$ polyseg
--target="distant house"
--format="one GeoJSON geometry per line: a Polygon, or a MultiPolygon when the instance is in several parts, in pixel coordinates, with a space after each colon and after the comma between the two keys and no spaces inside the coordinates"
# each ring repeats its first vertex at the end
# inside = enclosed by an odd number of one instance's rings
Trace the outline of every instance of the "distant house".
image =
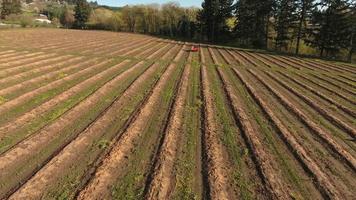
{"type": "Polygon", "coordinates": [[[35,19],[35,22],[44,23],[50,24],[53,22],[51,20],[45,19],[35,19]]]}
{"type": "Polygon", "coordinates": [[[47,16],[43,14],[40,14],[35,20],[35,22],[44,23],[51,24],[52,22],[53,21],[49,20],[47,16]]]}

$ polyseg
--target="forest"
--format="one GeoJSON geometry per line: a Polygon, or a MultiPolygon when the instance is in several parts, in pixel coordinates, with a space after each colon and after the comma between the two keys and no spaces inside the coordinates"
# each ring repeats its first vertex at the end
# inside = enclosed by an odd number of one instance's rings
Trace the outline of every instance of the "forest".
{"type": "Polygon", "coordinates": [[[225,45],[246,48],[263,49],[291,54],[316,56],[352,62],[355,49],[356,29],[356,2],[352,0],[267,0],[263,1],[255,0],[204,0],[200,8],[193,7],[189,8],[182,7],[176,2],[171,2],[161,5],[157,4],[143,5],[133,5],[116,8],[100,5],[96,2],[87,2],[86,0],[52,1],[45,2],[28,0],[24,2],[17,0],[2,0],[1,16],[3,20],[12,15],[21,15],[23,4],[38,5],[37,12],[48,16],[58,27],[84,29],[94,29],[130,32],[154,35],[184,40],[225,45]]]}

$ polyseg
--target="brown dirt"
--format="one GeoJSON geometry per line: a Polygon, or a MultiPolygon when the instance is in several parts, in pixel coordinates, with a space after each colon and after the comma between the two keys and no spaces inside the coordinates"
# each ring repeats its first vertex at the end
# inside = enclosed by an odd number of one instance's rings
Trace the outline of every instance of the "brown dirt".
{"type": "Polygon", "coordinates": [[[350,102],[352,104],[356,105],[356,100],[354,100],[341,93],[341,91],[338,91],[334,90],[328,86],[324,84],[314,80],[309,77],[301,75],[302,74],[296,73],[295,74],[295,75],[302,79],[312,83],[317,86],[341,98],[346,101],[350,102]]]}
{"type": "MultiPolygon", "coordinates": [[[[72,123],[92,107],[99,102],[101,98],[111,91],[113,87],[121,82],[132,72],[139,66],[134,67],[136,68],[131,68],[116,77],[108,82],[98,90],[90,96],[81,102],[75,107],[63,115],[59,118],[53,123],[48,125],[35,134],[28,138],[22,141],[0,156],[0,179],[4,179],[9,178],[9,172],[16,173],[12,171],[12,166],[18,166],[27,162],[25,161],[35,155],[33,152],[40,152],[42,148],[46,147],[46,143],[47,144],[59,137],[61,132],[64,128],[72,123]]],[[[32,172],[27,169],[26,173],[28,174],[23,174],[19,179],[25,178],[25,177],[32,172]]],[[[116,67],[121,68],[130,61],[125,61],[116,67]]]]}
{"type": "Polygon", "coordinates": [[[158,160],[155,166],[154,172],[146,197],[148,199],[169,199],[172,188],[172,181],[175,179],[173,169],[177,154],[178,146],[180,139],[182,132],[182,128],[184,109],[184,105],[187,97],[187,93],[189,80],[190,68],[191,68],[190,64],[187,64],[183,73],[180,89],[179,89],[172,113],[172,116],[168,123],[168,126],[166,130],[164,141],[162,145],[158,160]]]}
{"type": "MultiPolygon", "coordinates": [[[[0,127],[0,140],[7,134],[8,134],[17,129],[21,127],[27,123],[36,116],[40,115],[48,110],[49,110],[61,102],[65,101],[72,96],[76,94],[88,86],[94,84],[97,80],[110,74],[116,71],[118,67],[113,67],[96,74],[95,76],[91,77],[60,94],[54,97],[50,100],[28,112],[22,115],[15,119],[14,119],[0,127]]],[[[123,65],[121,64],[117,66],[120,68],[123,65]]]]}
{"type": "Polygon", "coordinates": [[[27,62],[27,60],[31,61],[31,59],[42,58],[40,57],[46,53],[43,52],[35,52],[33,53],[29,53],[25,54],[15,57],[7,57],[3,59],[0,59],[0,69],[4,67],[6,67],[13,64],[21,64],[27,62]]]}
{"type": "MultiPolygon", "coordinates": [[[[73,164],[80,153],[90,146],[95,138],[100,137],[109,125],[112,124],[113,119],[119,115],[118,111],[122,110],[126,104],[141,86],[150,75],[151,77],[159,65],[152,66],[137,79],[133,83],[112,105],[108,110],[104,113],[89,127],[79,134],[79,136],[70,143],[55,157],[18,190],[9,199],[18,199],[25,198],[36,199],[41,197],[46,190],[56,179],[60,178],[61,174],[57,172],[64,171],[69,166],[73,164]]],[[[145,63],[141,62],[130,69],[133,69],[141,66],[145,63]]],[[[121,77],[125,77],[129,76],[130,71],[126,71],[121,77]]]]}
{"type": "Polygon", "coordinates": [[[31,78],[27,80],[22,82],[18,82],[17,84],[13,85],[7,85],[9,86],[0,90],[0,95],[4,96],[9,93],[13,93],[17,90],[32,84],[36,84],[54,77],[58,76],[62,73],[65,74],[69,71],[94,61],[94,59],[83,62],[77,63],[75,63],[84,59],[81,57],[76,58],[70,59],[66,61],[60,62],[55,65],[45,66],[47,67],[42,68],[38,68],[25,72],[3,79],[0,80],[0,84],[4,84],[15,81],[21,80],[22,78],[31,77],[31,78]],[[43,72],[43,70],[50,70],[49,72],[39,76],[35,77],[32,76],[33,73],[39,72],[43,72]],[[52,72],[51,68],[60,68],[53,71],[52,72]]]}
{"type": "Polygon", "coordinates": [[[248,89],[250,93],[255,99],[278,129],[283,139],[288,145],[291,149],[291,150],[298,158],[302,163],[302,165],[306,166],[316,180],[318,186],[322,189],[322,193],[326,194],[330,199],[342,199],[341,192],[337,191],[334,185],[333,186],[333,181],[329,179],[327,175],[323,172],[313,159],[309,156],[303,147],[289,131],[283,124],[281,120],[274,115],[273,110],[261,97],[258,93],[242,74],[238,70],[234,69],[234,70],[237,75],[242,81],[246,88],[248,89]]]}
{"type": "Polygon", "coordinates": [[[313,108],[323,116],[334,124],[347,132],[352,138],[356,138],[356,130],[344,121],[338,118],[334,115],[330,114],[327,110],[320,106],[316,103],[310,98],[300,93],[296,90],[288,85],[283,81],[277,78],[276,77],[276,76],[269,72],[264,72],[270,77],[277,82],[287,89],[289,91],[297,96],[302,99],[302,100],[313,108]]]}
{"type": "Polygon", "coordinates": [[[317,79],[322,81],[335,87],[351,95],[355,96],[356,94],[356,92],[352,91],[349,89],[345,87],[338,84],[337,85],[335,80],[335,82],[333,82],[328,79],[324,77],[320,77],[320,75],[310,74],[312,76],[317,79]]]}
{"type": "Polygon", "coordinates": [[[178,62],[183,56],[185,52],[187,47],[186,44],[184,44],[174,59],[173,62],[178,62]]]}
{"type": "Polygon", "coordinates": [[[231,85],[227,80],[224,74],[219,70],[218,70],[224,84],[224,88],[231,103],[234,114],[238,120],[237,124],[241,124],[241,127],[249,145],[256,160],[258,168],[259,168],[262,175],[267,188],[273,199],[290,199],[290,193],[289,188],[285,187],[285,183],[278,177],[280,177],[279,173],[275,169],[275,167],[272,161],[273,159],[265,151],[262,142],[258,136],[261,133],[258,133],[253,125],[252,126],[251,120],[246,112],[246,110],[243,106],[243,104],[240,99],[234,92],[231,85]]]}
{"type": "Polygon", "coordinates": [[[203,94],[205,105],[205,123],[204,144],[204,150],[207,156],[206,163],[207,161],[208,184],[209,186],[210,198],[215,199],[230,199],[231,190],[229,187],[229,185],[226,162],[224,159],[223,145],[222,145],[219,134],[222,134],[218,130],[214,115],[214,100],[212,97],[212,92],[210,86],[206,69],[206,66],[202,66],[201,74],[202,78],[203,94]]]}
{"type": "Polygon", "coordinates": [[[57,55],[52,53],[47,53],[49,54],[42,54],[34,57],[26,58],[26,54],[25,56],[23,55],[20,56],[15,58],[17,60],[13,61],[9,61],[9,59],[3,61],[3,64],[2,64],[0,69],[2,70],[4,69],[8,69],[19,66],[23,65],[27,63],[32,63],[37,61],[41,61],[45,59],[52,58],[59,55],[57,55]]]}
{"type": "Polygon", "coordinates": [[[326,142],[330,147],[332,149],[338,154],[355,170],[356,170],[356,159],[348,152],[341,146],[330,137],[332,134],[322,129],[315,123],[305,115],[303,111],[302,111],[296,107],[290,102],[288,101],[286,97],[276,90],[276,89],[269,85],[256,73],[253,70],[249,69],[249,72],[253,75],[265,86],[274,94],[278,97],[279,100],[302,120],[315,134],[326,142]]]}
{"type": "Polygon", "coordinates": [[[136,43],[137,42],[132,43],[135,45],[129,45],[123,49],[122,50],[124,51],[117,51],[120,52],[120,55],[125,56],[133,55],[133,53],[134,53],[141,50],[142,49],[146,48],[146,47],[156,43],[158,41],[151,39],[149,40],[145,40],[144,42],[140,42],[136,43]]]}
{"type": "Polygon", "coordinates": [[[5,102],[4,104],[0,105],[0,112],[5,112],[11,109],[40,94],[48,90],[56,87],[66,82],[74,79],[84,74],[94,70],[102,67],[106,64],[110,62],[109,59],[108,61],[104,61],[94,65],[77,73],[67,76],[62,79],[53,82],[49,84],[29,92],[22,95],[10,101],[5,102]]]}
{"type": "Polygon", "coordinates": [[[163,53],[165,53],[169,52],[169,50],[174,46],[172,45],[171,44],[167,42],[167,44],[166,44],[160,48],[160,49],[153,53],[148,56],[147,59],[151,59],[155,58],[163,53]]]}
{"type": "Polygon", "coordinates": [[[155,87],[151,95],[146,103],[142,108],[136,118],[122,135],[120,139],[114,146],[112,150],[108,156],[103,161],[101,166],[97,170],[93,178],[84,190],[79,193],[78,199],[100,199],[104,196],[107,196],[110,192],[109,187],[116,179],[116,171],[122,167],[120,164],[129,156],[131,151],[135,148],[135,141],[140,135],[145,126],[146,126],[145,119],[149,118],[154,112],[154,108],[159,99],[164,87],[167,83],[176,66],[175,64],[171,64],[164,73],[155,87]]]}
{"type": "Polygon", "coordinates": [[[236,54],[235,51],[231,50],[227,50],[227,51],[234,59],[239,65],[245,66],[247,65],[247,61],[245,60],[241,57],[236,54]]]}
{"type": "Polygon", "coordinates": [[[224,60],[228,65],[232,65],[233,64],[233,60],[229,57],[231,56],[226,52],[226,49],[224,49],[218,48],[218,51],[224,60]]]}
{"type": "Polygon", "coordinates": [[[334,100],[330,97],[326,95],[325,94],[320,92],[312,87],[296,79],[285,73],[283,73],[279,71],[278,73],[283,76],[287,78],[300,86],[307,89],[322,99],[334,105],[342,110],[346,113],[347,113],[351,116],[356,118],[356,112],[341,104],[334,100]]]}
{"type": "Polygon", "coordinates": [[[2,70],[0,72],[0,78],[12,76],[27,70],[30,70],[36,67],[45,65],[62,60],[70,58],[72,56],[65,55],[67,56],[61,56],[53,58],[42,60],[37,61],[35,62],[23,65],[16,66],[2,70]]]}
{"type": "Polygon", "coordinates": [[[211,47],[209,47],[207,48],[210,55],[213,61],[213,63],[218,64],[216,65],[221,65],[221,63],[217,58],[217,57],[213,51],[211,47]]]}
{"type": "Polygon", "coordinates": [[[252,64],[252,66],[258,67],[259,65],[259,64],[249,57],[245,52],[241,51],[235,51],[235,53],[236,53],[244,59],[250,64],[252,64]]]}

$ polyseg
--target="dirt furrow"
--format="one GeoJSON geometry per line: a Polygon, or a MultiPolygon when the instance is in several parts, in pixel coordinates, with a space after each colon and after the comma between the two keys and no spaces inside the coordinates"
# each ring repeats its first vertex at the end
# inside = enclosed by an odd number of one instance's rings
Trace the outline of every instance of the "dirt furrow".
{"type": "Polygon", "coordinates": [[[39,88],[24,94],[10,101],[5,102],[4,104],[0,105],[0,113],[4,113],[26,101],[27,101],[32,98],[37,96],[37,95],[55,87],[60,86],[60,85],[76,78],[77,78],[82,75],[93,71],[97,69],[102,67],[110,62],[111,61],[107,60],[94,65],[79,72],[65,77],[39,88]]]}
{"type": "Polygon", "coordinates": [[[281,65],[276,62],[272,62],[265,58],[261,56],[259,56],[255,53],[251,53],[245,52],[249,55],[262,63],[266,66],[270,68],[273,68],[274,65],[277,65],[279,67],[286,67],[282,65],[281,65]]]}
{"type": "Polygon", "coordinates": [[[171,63],[159,80],[157,84],[153,90],[151,95],[140,111],[138,115],[135,119],[125,131],[117,142],[108,156],[103,161],[101,166],[97,169],[93,178],[86,187],[86,188],[79,193],[78,199],[86,199],[91,198],[98,199],[103,195],[108,194],[110,185],[113,184],[116,179],[116,169],[124,166],[119,165],[121,164],[135,147],[135,141],[140,135],[146,123],[146,119],[150,117],[154,112],[155,103],[159,99],[164,87],[167,83],[173,72],[176,65],[171,63]]]}
{"type": "Polygon", "coordinates": [[[302,67],[307,68],[314,71],[317,70],[321,71],[320,70],[324,72],[328,73],[332,72],[328,69],[326,69],[321,66],[315,64],[307,61],[306,59],[290,57],[278,56],[273,56],[280,59],[280,61],[285,62],[298,63],[298,66],[304,66],[302,67]]]}
{"type": "Polygon", "coordinates": [[[325,109],[320,106],[316,103],[310,98],[302,94],[295,89],[293,88],[283,81],[279,79],[274,75],[272,73],[268,72],[265,71],[266,74],[285,88],[293,94],[300,98],[306,103],[313,108],[324,117],[343,130],[349,134],[352,138],[356,138],[356,130],[348,124],[342,120],[335,116],[331,114],[325,109]]]}
{"type": "Polygon", "coordinates": [[[256,67],[260,66],[259,65],[259,64],[249,57],[242,51],[233,51],[236,53],[244,59],[249,63],[256,67]]]}
{"type": "Polygon", "coordinates": [[[233,69],[235,73],[243,83],[258,104],[262,107],[264,111],[273,123],[278,129],[281,134],[281,136],[286,143],[289,147],[291,151],[298,159],[301,163],[303,165],[308,169],[317,183],[317,185],[328,198],[333,199],[342,199],[341,193],[337,190],[333,184],[332,185],[333,181],[329,179],[327,175],[323,172],[317,164],[308,154],[304,148],[296,139],[293,135],[288,129],[288,128],[284,126],[281,120],[274,114],[273,110],[259,94],[241,73],[237,70],[233,69]]]}
{"type": "Polygon", "coordinates": [[[233,57],[236,62],[240,65],[246,66],[247,65],[247,61],[240,57],[241,56],[236,55],[235,51],[230,49],[226,51],[233,57]]]}
{"type": "Polygon", "coordinates": [[[346,63],[340,63],[341,66],[344,67],[348,68],[349,70],[353,70],[355,74],[356,70],[355,65],[346,63]]]}
{"type": "Polygon", "coordinates": [[[320,138],[327,143],[330,148],[340,155],[343,160],[345,160],[348,165],[354,170],[356,170],[356,159],[348,152],[334,140],[331,137],[332,134],[326,131],[321,128],[309,118],[308,118],[304,112],[299,109],[289,101],[286,97],[273,87],[265,82],[264,79],[253,70],[249,69],[248,71],[255,77],[269,90],[280,100],[283,105],[284,105],[291,111],[308,127],[320,138]]]}
{"type": "Polygon", "coordinates": [[[7,55],[11,53],[14,53],[14,50],[6,50],[2,51],[1,49],[0,54],[0,56],[7,55]]]}
{"type": "Polygon", "coordinates": [[[1,71],[24,65],[24,64],[39,61],[41,61],[45,59],[58,57],[59,56],[53,53],[48,53],[50,54],[41,54],[41,55],[29,58],[25,58],[25,60],[22,60],[22,55],[19,60],[18,57],[16,60],[11,62],[3,61],[3,65],[0,68],[1,71]]]}
{"type": "Polygon", "coordinates": [[[334,90],[328,86],[324,84],[314,80],[308,77],[302,75],[298,73],[295,73],[295,75],[304,80],[308,82],[310,82],[318,87],[319,87],[339,97],[344,100],[349,102],[354,105],[356,105],[356,100],[354,100],[348,97],[341,93],[334,90]]]}
{"type": "MultiPolygon", "coordinates": [[[[61,174],[57,172],[63,171],[73,164],[80,153],[84,152],[93,142],[95,138],[99,138],[112,123],[114,118],[118,117],[118,111],[122,110],[125,105],[135,93],[142,84],[144,83],[145,79],[152,75],[157,70],[158,64],[147,68],[125,91],[122,95],[117,97],[109,107],[89,126],[65,147],[42,168],[28,181],[9,198],[14,199],[29,198],[33,199],[40,198],[50,184],[61,176],[61,174]]],[[[137,67],[141,66],[145,63],[141,62],[135,65],[137,67]]],[[[129,74],[124,75],[129,77],[129,74]]]]}
{"type": "Polygon", "coordinates": [[[0,126],[0,140],[5,136],[3,135],[10,133],[16,129],[17,129],[24,125],[36,116],[38,116],[57,105],[61,102],[65,101],[72,96],[78,93],[84,88],[95,83],[98,79],[105,77],[105,76],[115,72],[119,68],[120,68],[127,63],[125,62],[117,65],[106,70],[102,71],[94,76],[91,77],[78,84],[62,93],[54,97],[50,100],[46,102],[26,113],[25,113],[17,118],[13,119],[7,123],[0,126]]]}
{"type": "Polygon", "coordinates": [[[177,55],[174,59],[173,62],[179,62],[183,56],[186,50],[187,46],[185,43],[181,48],[177,55]]]}
{"type": "Polygon", "coordinates": [[[223,82],[224,88],[228,98],[230,100],[234,115],[236,118],[236,123],[240,124],[243,132],[245,136],[246,142],[251,149],[256,161],[256,163],[263,177],[263,179],[270,194],[272,199],[286,199],[290,198],[290,192],[288,188],[284,187],[284,183],[280,178],[278,173],[274,170],[275,168],[272,161],[271,156],[266,153],[261,141],[258,136],[259,134],[256,130],[251,122],[251,120],[248,116],[244,107],[238,96],[234,92],[229,82],[227,82],[227,79],[222,72],[218,69],[219,76],[220,76],[223,82]]]}
{"type": "MultiPolygon", "coordinates": [[[[86,48],[80,52],[83,54],[104,54],[104,55],[108,52],[112,52],[114,47],[120,47],[124,48],[127,44],[131,43],[132,45],[132,40],[129,38],[126,39],[128,40],[123,40],[121,39],[117,41],[108,43],[104,43],[99,46],[98,46],[94,49],[90,47],[86,48]]],[[[134,41],[138,43],[146,39],[142,39],[140,40],[134,41]]]]}
{"type": "Polygon", "coordinates": [[[163,53],[165,54],[165,53],[169,52],[169,50],[174,46],[169,43],[168,43],[166,44],[155,52],[151,54],[147,57],[147,59],[151,59],[155,58],[163,53]]]}
{"type": "Polygon", "coordinates": [[[133,54],[134,53],[151,45],[152,44],[157,43],[157,41],[153,39],[149,40],[144,40],[144,42],[140,42],[138,43],[134,42],[134,45],[130,44],[131,45],[128,45],[119,51],[117,51],[116,55],[128,56],[133,54]],[[119,53],[121,54],[118,54],[119,53]]]}
{"type": "Polygon", "coordinates": [[[168,123],[165,133],[164,140],[160,150],[159,156],[154,168],[154,172],[152,176],[152,180],[149,184],[149,189],[147,190],[146,199],[169,199],[172,188],[172,181],[174,178],[174,165],[176,158],[179,143],[182,132],[182,128],[184,107],[185,101],[187,97],[188,84],[191,65],[187,64],[183,73],[181,81],[180,80],[181,85],[176,98],[171,116],[168,123]]]}
{"type": "Polygon", "coordinates": [[[6,54],[0,55],[0,61],[6,61],[6,59],[13,57],[20,57],[24,54],[22,53],[26,53],[27,52],[22,52],[14,51],[14,52],[6,54]]]}
{"type": "Polygon", "coordinates": [[[298,63],[300,63],[304,66],[312,66],[308,68],[310,68],[314,70],[315,70],[315,68],[319,70],[321,70],[325,72],[330,73],[330,70],[326,69],[323,67],[319,65],[315,64],[311,62],[306,59],[292,57],[288,57],[289,60],[292,60],[298,63]]]}
{"type": "Polygon", "coordinates": [[[301,61],[298,61],[294,60],[287,56],[278,56],[278,57],[276,56],[275,58],[282,62],[283,62],[292,66],[299,67],[301,67],[312,70],[312,71],[316,71],[314,70],[316,69],[308,65],[301,61]]]}
{"type": "Polygon", "coordinates": [[[326,83],[338,88],[339,89],[346,92],[347,93],[352,94],[350,95],[356,96],[356,92],[352,91],[349,89],[333,82],[332,81],[325,78],[326,77],[322,77],[319,75],[313,74],[309,74],[313,77],[326,83]]]}
{"type": "MultiPolygon", "coordinates": [[[[56,48],[53,50],[61,52],[65,51],[78,52],[82,53],[83,49],[89,48],[94,49],[96,49],[97,45],[98,44],[102,42],[108,41],[108,39],[97,39],[97,40],[90,42],[85,43],[85,45],[79,45],[76,43],[75,43],[71,45],[58,48],[56,48]]],[[[114,42],[113,40],[112,42],[114,42]]]]}
{"type": "Polygon", "coordinates": [[[215,62],[215,64],[220,66],[222,64],[217,58],[217,57],[213,51],[214,50],[210,47],[207,48],[210,55],[213,61],[214,64],[215,62]]]}
{"type": "Polygon", "coordinates": [[[203,91],[204,105],[204,117],[205,115],[204,126],[205,131],[203,138],[204,147],[203,147],[206,154],[206,169],[209,188],[208,189],[210,198],[215,199],[229,199],[230,195],[230,190],[228,182],[228,178],[226,162],[224,158],[223,146],[220,140],[219,132],[217,126],[214,113],[214,102],[211,89],[210,83],[207,72],[206,66],[203,65],[201,69],[201,74],[203,91]]]}
{"type": "Polygon", "coordinates": [[[72,70],[80,67],[89,63],[93,61],[93,60],[82,62],[83,57],[76,58],[70,59],[69,60],[57,63],[57,64],[42,68],[37,68],[18,74],[7,77],[9,78],[0,79],[0,84],[2,84],[6,87],[1,87],[0,91],[0,95],[5,95],[8,93],[12,93],[16,90],[25,86],[38,83],[42,81],[57,77],[66,76],[68,71],[69,72],[72,70]],[[34,75],[37,73],[43,74],[39,76],[34,75]],[[20,80],[25,79],[24,82],[20,80]]]}
{"type": "Polygon", "coordinates": [[[356,82],[356,80],[351,77],[348,77],[344,75],[338,75],[341,77],[355,84],[356,82]]]}
{"type": "Polygon", "coordinates": [[[344,73],[345,73],[345,71],[352,73],[355,73],[352,71],[347,70],[349,69],[340,68],[336,66],[333,66],[327,63],[321,62],[320,61],[318,62],[312,60],[308,60],[308,62],[313,63],[315,65],[316,65],[326,68],[335,72],[344,73]]]}
{"type": "MultiPolygon", "coordinates": [[[[68,126],[75,122],[75,120],[81,118],[90,108],[95,106],[100,101],[102,97],[111,92],[112,88],[119,84],[138,68],[142,66],[137,65],[134,67],[129,69],[105,83],[101,88],[85,99],[72,109],[67,112],[52,123],[43,128],[36,133],[22,141],[0,156],[0,179],[6,180],[13,174],[18,172],[14,171],[13,166],[19,166],[24,164],[31,158],[37,155],[33,152],[39,152],[49,144],[53,142],[60,137],[60,133],[68,126]]],[[[42,166],[41,163],[46,162],[41,160],[34,166],[31,165],[26,171],[17,176],[18,183],[28,178],[38,166],[42,166]]],[[[52,147],[54,153],[64,147],[68,142],[63,144],[61,143],[56,146],[52,147]]],[[[11,186],[7,186],[10,191],[6,191],[11,193],[11,188],[16,187],[16,185],[11,186]]],[[[68,138],[76,138],[79,132],[73,135],[68,138]]],[[[5,189],[0,187],[0,191],[5,189]]],[[[95,118],[92,119],[94,122],[95,118]]],[[[119,66],[123,67],[124,65],[119,66]]]]}
{"type": "Polygon", "coordinates": [[[40,58],[45,54],[42,52],[35,52],[33,53],[29,53],[27,54],[14,57],[7,58],[3,59],[0,59],[0,69],[4,67],[5,67],[16,64],[20,64],[28,62],[32,60],[33,59],[40,58]]]}
{"type": "Polygon", "coordinates": [[[300,86],[307,89],[322,99],[334,105],[342,110],[346,113],[350,115],[351,116],[356,118],[356,112],[343,105],[339,103],[322,93],[318,91],[312,87],[309,86],[285,73],[278,71],[279,74],[287,78],[295,83],[300,86]]]}
{"type": "Polygon", "coordinates": [[[180,44],[176,43],[170,50],[161,57],[162,60],[168,60],[174,58],[175,55],[174,54],[175,52],[179,52],[180,47],[179,49],[180,44]]]}
{"type": "Polygon", "coordinates": [[[203,64],[205,64],[206,63],[206,59],[202,49],[202,46],[199,47],[200,62],[203,64]]]}
{"type": "Polygon", "coordinates": [[[22,72],[33,69],[33,68],[40,67],[46,65],[52,64],[58,62],[62,60],[68,59],[73,56],[71,56],[65,55],[67,56],[61,56],[43,60],[37,61],[35,62],[17,66],[0,71],[0,79],[14,75],[15,75],[22,72]]]}
{"type": "Polygon", "coordinates": [[[141,52],[134,56],[135,58],[142,59],[149,59],[148,57],[154,53],[156,53],[160,51],[167,46],[166,42],[164,41],[165,42],[160,42],[156,45],[152,46],[152,47],[147,49],[142,52],[141,52]]]}
{"type": "Polygon", "coordinates": [[[229,58],[230,57],[226,55],[226,49],[223,49],[219,48],[217,49],[219,53],[226,63],[229,65],[233,64],[233,61],[229,58]]]}
{"type": "Polygon", "coordinates": [[[147,46],[147,48],[138,48],[138,52],[134,52],[136,53],[133,55],[135,58],[144,58],[148,55],[150,55],[150,53],[155,52],[162,47],[163,43],[155,41],[153,45],[147,46]]]}
{"type": "Polygon", "coordinates": [[[337,80],[336,81],[347,86],[351,89],[352,88],[354,94],[356,94],[354,91],[355,91],[356,87],[356,85],[353,83],[351,83],[345,80],[341,79],[343,77],[334,76],[336,75],[332,76],[329,74],[325,74],[323,75],[333,80],[337,80]]]}
{"type": "Polygon", "coordinates": [[[311,67],[306,65],[296,64],[291,62],[287,60],[282,58],[281,56],[273,55],[268,55],[268,56],[263,54],[259,54],[259,55],[264,57],[274,63],[278,65],[284,67],[282,68],[288,69],[285,67],[287,66],[297,70],[302,70],[300,69],[305,68],[314,71],[315,69],[311,67]],[[284,66],[285,64],[286,66],[284,66]]]}

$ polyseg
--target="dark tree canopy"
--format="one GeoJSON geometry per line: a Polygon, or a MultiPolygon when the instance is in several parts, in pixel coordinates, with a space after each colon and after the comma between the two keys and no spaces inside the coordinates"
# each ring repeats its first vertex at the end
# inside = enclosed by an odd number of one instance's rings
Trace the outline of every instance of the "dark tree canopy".
{"type": "Polygon", "coordinates": [[[85,0],[76,0],[76,3],[74,11],[75,11],[75,16],[74,14],[75,20],[74,24],[75,28],[85,29],[84,28],[86,27],[86,23],[88,20],[90,15],[91,9],[91,8],[87,1],[85,0]]]}
{"type": "Polygon", "coordinates": [[[12,14],[17,14],[21,13],[21,1],[19,0],[4,0],[2,1],[1,12],[1,18],[4,19],[9,15],[12,14]]]}
{"type": "Polygon", "coordinates": [[[295,0],[279,0],[277,3],[277,8],[275,14],[275,21],[276,19],[275,27],[276,33],[275,46],[277,50],[286,49],[287,49],[288,45],[288,43],[292,40],[294,36],[293,31],[296,27],[298,18],[296,11],[297,11],[297,5],[295,0]]]}
{"type": "Polygon", "coordinates": [[[208,40],[211,41],[215,41],[219,40],[219,35],[227,29],[226,24],[226,20],[230,17],[232,16],[233,4],[233,0],[205,0],[202,4],[202,8],[203,8],[199,13],[198,18],[201,24],[202,33],[207,36],[208,40]]]}
{"type": "Polygon", "coordinates": [[[239,0],[236,4],[236,12],[235,10],[236,18],[236,23],[235,32],[237,37],[240,41],[240,43],[246,46],[251,46],[259,48],[267,48],[268,32],[270,23],[270,19],[273,10],[275,6],[275,1],[271,0],[260,1],[258,0],[239,0]]]}
{"type": "Polygon", "coordinates": [[[324,0],[319,5],[322,9],[314,8],[312,15],[311,24],[312,24],[308,30],[308,37],[306,40],[309,45],[316,48],[320,50],[320,56],[331,56],[340,51],[340,49],[345,48],[349,45],[350,27],[347,19],[351,16],[349,14],[351,10],[348,5],[347,1],[341,0],[324,0]]]}

